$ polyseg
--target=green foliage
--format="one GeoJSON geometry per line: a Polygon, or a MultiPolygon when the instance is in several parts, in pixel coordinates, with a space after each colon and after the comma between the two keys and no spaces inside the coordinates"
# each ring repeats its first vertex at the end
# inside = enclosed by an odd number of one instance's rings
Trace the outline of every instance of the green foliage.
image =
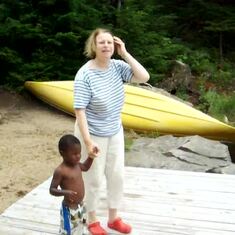
{"type": "Polygon", "coordinates": [[[134,54],[137,59],[147,68],[150,73],[151,77],[150,83],[154,84],[163,77],[162,74],[166,74],[170,67],[171,61],[175,59],[177,53],[183,50],[181,45],[173,42],[173,40],[169,38],[170,29],[176,25],[174,21],[176,17],[174,14],[162,15],[161,13],[163,6],[160,4],[155,4],[154,1],[141,2],[133,1],[125,2],[125,8],[121,11],[117,12],[117,28],[115,28],[115,32],[123,38],[124,38],[129,51],[134,54]],[[125,29],[128,24],[128,30],[125,29]]]}
{"type": "Polygon", "coordinates": [[[130,151],[131,148],[133,143],[133,138],[130,137],[125,135],[125,151],[130,151]]]}
{"type": "Polygon", "coordinates": [[[233,71],[229,71],[219,70],[220,71],[216,72],[212,78],[218,82],[218,81],[221,82],[228,84],[232,79],[233,81],[233,79],[235,75],[234,73],[231,72],[233,71]]]}
{"type": "Polygon", "coordinates": [[[2,69],[1,73],[2,79],[1,77],[0,84],[3,85],[12,82],[11,79],[9,82],[8,79],[10,71],[14,70],[18,70],[18,68],[22,63],[22,59],[21,59],[16,51],[11,49],[7,47],[2,47],[0,53],[0,62],[2,69]]]}
{"type": "Polygon", "coordinates": [[[225,115],[229,120],[235,120],[235,94],[234,94],[230,96],[222,94],[217,93],[216,91],[210,90],[206,92],[201,96],[203,107],[202,106],[199,108],[205,108],[207,105],[207,110],[202,110],[205,111],[206,111],[211,115],[221,120],[223,120],[225,115]]]}
{"type": "Polygon", "coordinates": [[[177,90],[175,95],[181,99],[187,101],[189,97],[189,95],[188,95],[185,87],[180,86],[177,90]]]}
{"type": "MultiPolygon", "coordinates": [[[[147,69],[150,73],[151,77],[150,83],[154,85],[171,75],[171,69],[172,61],[179,60],[189,65],[192,72],[195,77],[204,81],[211,81],[232,92],[235,88],[235,71],[234,66],[235,52],[235,43],[233,39],[235,32],[235,9],[226,1],[206,1],[198,0],[186,1],[154,0],[138,1],[134,0],[124,1],[119,9],[112,1],[100,0],[41,0],[37,1],[17,0],[2,0],[0,4],[0,43],[1,85],[6,85],[15,88],[22,88],[25,80],[72,80],[78,69],[86,60],[83,54],[84,44],[91,30],[97,27],[108,27],[125,41],[128,51],[136,57],[147,69]],[[223,40],[219,42],[220,35],[223,40]]],[[[203,91],[201,101],[205,103],[204,110],[211,110],[212,98],[203,91]]],[[[183,86],[176,94],[182,98],[187,99],[186,91],[183,86]]],[[[221,98],[224,103],[228,102],[221,98]]]]}

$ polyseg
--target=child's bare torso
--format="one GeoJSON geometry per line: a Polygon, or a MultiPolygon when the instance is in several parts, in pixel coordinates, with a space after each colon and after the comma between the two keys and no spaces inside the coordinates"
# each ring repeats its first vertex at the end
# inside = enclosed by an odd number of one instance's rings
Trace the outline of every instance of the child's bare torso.
{"type": "Polygon", "coordinates": [[[79,164],[75,165],[77,166],[70,167],[62,164],[60,167],[61,167],[62,178],[60,186],[62,190],[70,190],[76,192],[76,199],[72,201],[67,197],[65,195],[64,200],[65,205],[66,205],[71,208],[77,208],[77,205],[82,203],[84,196],[85,191],[84,186],[84,184],[82,176],[82,172],[79,164]]]}

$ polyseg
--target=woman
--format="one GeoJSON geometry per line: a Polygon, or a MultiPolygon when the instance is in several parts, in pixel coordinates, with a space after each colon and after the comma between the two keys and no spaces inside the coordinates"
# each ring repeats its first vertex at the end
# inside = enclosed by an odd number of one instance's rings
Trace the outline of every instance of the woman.
{"type": "Polygon", "coordinates": [[[123,82],[132,82],[143,83],[148,81],[149,75],[145,68],[135,59],[128,53],[123,42],[120,38],[113,36],[109,30],[98,28],[92,32],[86,43],[85,50],[85,54],[90,60],[80,68],[76,75],[74,85],[74,105],[76,117],[75,130],[75,135],[81,140],[83,148],[82,157],[84,160],[87,155],[97,157],[89,171],[84,174],[84,179],[86,192],[85,198],[88,215],[88,229],[92,235],[105,235],[108,233],[101,226],[96,216],[96,211],[99,198],[99,192],[104,176],[106,177],[107,185],[108,221],[108,227],[122,233],[131,233],[131,226],[123,222],[118,215],[117,211],[121,201],[123,192],[124,160],[124,140],[123,129],[121,121],[121,110],[124,103],[124,91],[123,82]],[[123,60],[116,60],[111,58],[115,50],[123,60]]]}

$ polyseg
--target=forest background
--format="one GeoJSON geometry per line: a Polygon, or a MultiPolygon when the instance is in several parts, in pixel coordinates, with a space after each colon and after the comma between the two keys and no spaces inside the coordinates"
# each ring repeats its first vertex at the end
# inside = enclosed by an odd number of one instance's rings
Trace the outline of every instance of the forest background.
{"type": "Polygon", "coordinates": [[[20,92],[23,88],[24,82],[28,80],[44,81],[57,80],[73,80],[76,73],[80,66],[85,63],[86,59],[83,53],[85,41],[92,30],[98,27],[110,28],[114,34],[122,38],[125,42],[129,52],[135,56],[146,68],[151,74],[150,84],[164,89],[172,93],[164,84],[165,80],[172,76],[172,67],[175,61],[180,61],[189,66],[193,79],[193,84],[190,89],[181,84],[174,91],[175,95],[188,101],[194,100],[194,105],[203,111],[219,119],[226,120],[231,124],[235,124],[235,6],[234,0],[163,0],[147,0],[143,1],[129,0],[2,0],[0,4],[0,57],[1,73],[0,86],[20,92]]]}

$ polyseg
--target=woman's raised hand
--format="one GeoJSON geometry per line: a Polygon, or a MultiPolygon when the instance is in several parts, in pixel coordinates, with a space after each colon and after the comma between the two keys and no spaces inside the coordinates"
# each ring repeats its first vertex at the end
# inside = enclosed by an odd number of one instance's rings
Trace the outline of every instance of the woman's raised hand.
{"type": "Polygon", "coordinates": [[[127,52],[125,45],[125,43],[118,37],[114,36],[113,38],[114,40],[114,44],[118,54],[119,55],[123,58],[127,52]]]}

